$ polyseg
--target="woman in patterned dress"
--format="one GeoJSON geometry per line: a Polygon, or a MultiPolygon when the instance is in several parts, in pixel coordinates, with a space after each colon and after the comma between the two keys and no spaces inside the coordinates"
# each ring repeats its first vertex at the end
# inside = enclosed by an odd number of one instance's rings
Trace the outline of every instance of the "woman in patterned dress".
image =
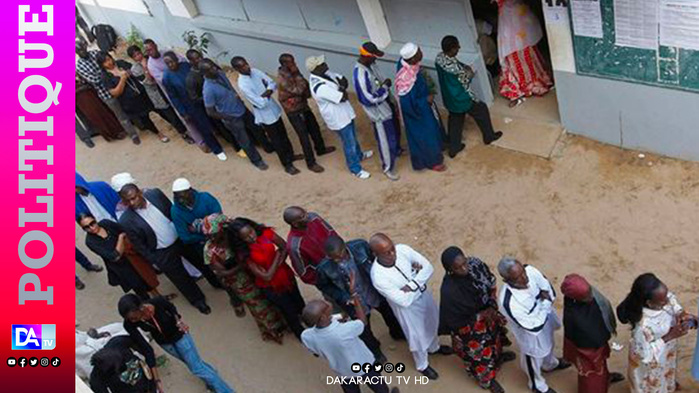
{"type": "Polygon", "coordinates": [[[441,288],[440,313],[440,334],[451,334],[454,352],[462,358],[467,372],[476,380],[481,388],[489,390],[494,393],[503,393],[505,389],[494,379],[502,363],[516,359],[514,352],[502,352],[503,346],[512,345],[506,334],[506,324],[503,316],[497,311],[496,288],[496,281],[486,264],[477,258],[464,256],[461,249],[451,246],[444,251],[441,258],[446,272],[441,288]]]}
{"type": "Polygon", "coordinates": [[[540,22],[523,0],[491,0],[498,4],[498,52],[501,69],[499,84],[500,94],[510,100],[510,107],[520,104],[523,97],[535,95],[540,96],[546,94],[554,84],[547,68],[546,63],[536,45],[544,37],[540,22]]]}
{"type": "Polygon", "coordinates": [[[223,283],[227,291],[234,291],[247,307],[255,320],[264,340],[270,340],[282,344],[283,334],[285,324],[282,316],[278,309],[268,300],[262,290],[255,285],[254,278],[245,265],[232,250],[228,243],[227,225],[231,222],[226,215],[220,214],[213,214],[193,223],[194,229],[209,237],[204,250],[204,259],[206,264],[210,266],[223,283]]]}
{"type": "Polygon", "coordinates": [[[618,321],[632,326],[632,334],[629,347],[629,364],[628,375],[632,393],[672,393],[680,388],[676,379],[678,355],[678,338],[686,335],[695,317],[685,312],[678,302],[674,294],[652,273],[641,274],[634,282],[631,291],[617,309],[618,321]]]}

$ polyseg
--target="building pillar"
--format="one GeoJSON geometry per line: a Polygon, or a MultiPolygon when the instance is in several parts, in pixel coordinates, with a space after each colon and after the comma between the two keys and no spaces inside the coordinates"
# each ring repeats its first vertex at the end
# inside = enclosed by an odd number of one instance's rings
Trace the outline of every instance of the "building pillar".
{"type": "Polygon", "coordinates": [[[380,0],[356,0],[365,25],[369,34],[370,39],[380,48],[384,48],[391,43],[391,38],[390,33],[383,9],[380,0]]]}
{"type": "Polygon", "coordinates": [[[188,18],[192,18],[198,15],[199,12],[193,0],[163,0],[166,6],[170,13],[174,16],[188,18]]]}

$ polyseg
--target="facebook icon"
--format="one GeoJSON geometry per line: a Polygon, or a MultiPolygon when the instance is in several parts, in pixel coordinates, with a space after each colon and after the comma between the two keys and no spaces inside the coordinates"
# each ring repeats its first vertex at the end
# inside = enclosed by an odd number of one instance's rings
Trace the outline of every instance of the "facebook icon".
{"type": "Polygon", "coordinates": [[[56,346],[56,330],[54,324],[45,324],[41,325],[37,324],[12,324],[12,350],[53,350],[56,346]]]}

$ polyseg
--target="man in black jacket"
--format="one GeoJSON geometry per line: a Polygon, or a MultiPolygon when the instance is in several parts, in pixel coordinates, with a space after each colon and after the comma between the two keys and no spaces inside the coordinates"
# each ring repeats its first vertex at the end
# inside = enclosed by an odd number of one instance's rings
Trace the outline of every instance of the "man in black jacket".
{"type": "Polygon", "coordinates": [[[183,247],[170,216],[172,203],[160,189],[155,188],[141,191],[129,173],[119,173],[112,178],[112,186],[119,194],[123,203],[127,208],[119,218],[119,222],[125,228],[127,236],[137,251],[150,263],[158,267],[178,289],[192,305],[204,314],[208,314],[212,311],[207,304],[205,297],[195,281],[189,275],[185,269],[182,260],[183,247]]]}
{"type": "Polygon", "coordinates": [[[317,267],[317,280],[316,285],[321,292],[337,304],[351,319],[356,319],[355,311],[352,302],[352,295],[349,290],[350,275],[355,280],[355,288],[367,317],[367,321],[364,331],[360,337],[375,356],[378,362],[385,363],[385,357],[380,348],[381,344],[372,332],[369,318],[371,309],[376,309],[382,316],[388,327],[391,337],[397,340],[405,339],[400,325],[387,302],[373,287],[370,276],[371,267],[374,257],[368,243],[362,239],[353,240],[346,243],[338,235],[331,235],[325,243],[326,256],[317,267]]]}

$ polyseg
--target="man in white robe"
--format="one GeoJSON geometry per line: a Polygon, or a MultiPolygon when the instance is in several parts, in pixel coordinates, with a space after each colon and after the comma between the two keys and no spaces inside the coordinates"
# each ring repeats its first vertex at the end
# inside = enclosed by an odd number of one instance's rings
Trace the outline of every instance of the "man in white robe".
{"type": "Polygon", "coordinates": [[[372,251],[377,258],[371,269],[371,278],[374,286],[379,293],[385,297],[397,318],[407,339],[417,370],[430,379],[438,379],[438,374],[433,368],[429,366],[428,355],[437,353],[446,355],[453,354],[452,348],[445,346],[440,346],[437,335],[439,318],[438,308],[430,292],[427,288],[427,282],[433,274],[434,269],[427,259],[407,245],[401,244],[395,245],[386,235],[378,233],[372,236],[370,240],[370,244],[372,251]]]}
{"type": "Polygon", "coordinates": [[[527,375],[529,388],[536,393],[557,393],[549,387],[541,373],[569,368],[571,364],[554,356],[554,332],[562,326],[553,306],[556,296],[554,289],[542,273],[532,266],[522,264],[513,258],[504,257],[498,265],[498,272],[503,277],[504,284],[499,294],[499,305],[501,313],[505,315],[509,326],[520,349],[520,366],[527,375]]]}

